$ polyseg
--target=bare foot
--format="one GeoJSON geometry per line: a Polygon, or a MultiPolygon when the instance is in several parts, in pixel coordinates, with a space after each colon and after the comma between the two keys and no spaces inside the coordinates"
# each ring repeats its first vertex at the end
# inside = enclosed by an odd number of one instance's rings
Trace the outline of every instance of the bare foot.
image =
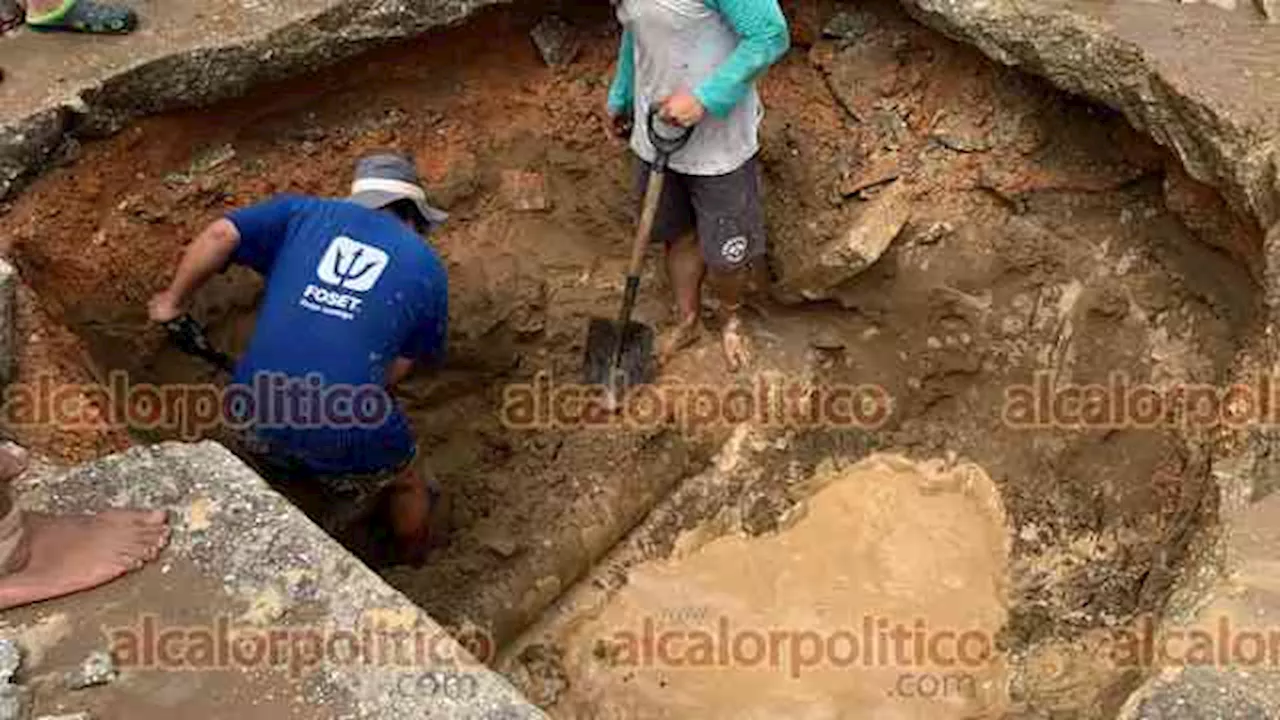
{"type": "Polygon", "coordinates": [[[723,347],[728,365],[731,372],[736,372],[750,363],[751,359],[751,353],[750,340],[740,318],[735,316],[728,319],[723,330],[723,347]]]}
{"type": "Polygon", "coordinates": [[[22,24],[25,19],[25,12],[23,6],[15,0],[0,0],[0,33],[6,32],[22,24]]]}
{"type": "Polygon", "coordinates": [[[168,541],[169,530],[164,512],[110,510],[95,515],[73,516],[58,516],[30,513],[24,514],[26,555],[18,570],[0,578],[0,610],[67,595],[103,585],[154,560],[168,541]]]}
{"type": "MultiPolygon", "coordinates": [[[[24,532],[23,543],[10,563],[14,570],[0,576],[0,610],[63,596],[103,585],[154,560],[168,541],[169,530],[165,513],[157,511],[110,510],[93,515],[56,516],[34,513],[23,513],[24,532]]],[[[0,447],[0,492],[8,499],[8,484],[27,467],[26,452],[11,445],[0,447]]]]}
{"type": "Polygon", "coordinates": [[[701,325],[699,316],[694,315],[664,333],[658,344],[659,364],[665,365],[680,351],[696,343],[701,336],[701,325]]]}

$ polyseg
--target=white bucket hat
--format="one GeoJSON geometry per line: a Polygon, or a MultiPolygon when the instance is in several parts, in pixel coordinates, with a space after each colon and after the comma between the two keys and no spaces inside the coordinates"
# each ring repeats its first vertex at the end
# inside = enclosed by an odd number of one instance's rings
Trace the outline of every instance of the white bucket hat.
{"type": "Polygon", "coordinates": [[[430,205],[413,162],[404,156],[392,153],[378,153],[361,158],[356,164],[355,177],[351,189],[350,201],[372,209],[381,209],[397,201],[410,200],[432,232],[447,220],[448,214],[430,205]]]}

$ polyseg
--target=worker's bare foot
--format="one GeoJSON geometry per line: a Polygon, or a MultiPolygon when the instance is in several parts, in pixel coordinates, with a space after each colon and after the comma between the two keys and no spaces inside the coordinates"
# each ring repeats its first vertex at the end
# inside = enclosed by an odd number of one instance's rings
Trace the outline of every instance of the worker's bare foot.
{"type": "Polygon", "coordinates": [[[25,19],[25,13],[23,5],[15,0],[0,0],[0,34],[15,28],[23,23],[25,19]]]}
{"type": "MultiPolygon", "coordinates": [[[[112,510],[92,515],[56,516],[25,512],[22,517],[23,541],[8,565],[11,571],[0,576],[0,610],[63,596],[103,585],[154,560],[167,542],[170,533],[164,512],[112,510]]],[[[9,485],[27,466],[26,452],[7,446],[0,448],[0,492],[9,497],[9,485]]]]}
{"type": "Polygon", "coordinates": [[[169,531],[164,512],[110,510],[95,515],[73,516],[55,516],[32,513],[24,513],[26,548],[19,569],[0,578],[0,610],[67,595],[103,585],[154,560],[167,542],[169,531]]]}
{"type": "Polygon", "coordinates": [[[701,325],[700,318],[695,314],[665,332],[659,341],[658,346],[659,363],[664,365],[670,361],[676,353],[696,343],[701,336],[701,325]]]}
{"type": "Polygon", "coordinates": [[[740,318],[734,315],[727,320],[723,329],[722,341],[726,359],[731,372],[735,372],[747,366],[751,360],[751,345],[749,336],[740,318]]]}

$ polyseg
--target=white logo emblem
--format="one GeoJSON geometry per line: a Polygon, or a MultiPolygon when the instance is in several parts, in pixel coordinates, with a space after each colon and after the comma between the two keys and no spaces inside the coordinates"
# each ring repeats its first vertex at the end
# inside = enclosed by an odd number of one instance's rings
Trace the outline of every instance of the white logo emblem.
{"type": "Polygon", "coordinates": [[[333,239],[317,267],[317,275],[324,283],[355,292],[364,292],[372,288],[385,269],[389,261],[387,253],[380,249],[354,240],[343,235],[333,239]]]}
{"type": "Polygon", "coordinates": [[[746,254],[748,241],[744,236],[737,236],[724,242],[721,249],[722,256],[729,262],[735,264],[740,262],[744,259],[746,254]]]}

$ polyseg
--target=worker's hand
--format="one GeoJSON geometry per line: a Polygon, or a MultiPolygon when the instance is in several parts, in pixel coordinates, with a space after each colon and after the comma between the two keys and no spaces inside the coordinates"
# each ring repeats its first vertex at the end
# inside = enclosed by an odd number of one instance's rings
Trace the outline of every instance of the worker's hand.
{"type": "Polygon", "coordinates": [[[633,127],[633,118],[631,113],[627,112],[623,112],[618,114],[610,114],[610,128],[613,135],[619,139],[629,139],[632,133],[633,127]]]}
{"type": "Polygon", "coordinates": [[[679,91],[662,102],[661,107],[661,115],[664,120],[686,128],[694,126],[704,118],[706,111],[703,105],[696,96],[686,91],[679,91]]]}
{"type": "Polygon", "coordinates": [[[167,290],[153,296],[148,305],[149,320],[158,324],[164,324],[181,316],[184,312],[181,301],[167,290]]]}

